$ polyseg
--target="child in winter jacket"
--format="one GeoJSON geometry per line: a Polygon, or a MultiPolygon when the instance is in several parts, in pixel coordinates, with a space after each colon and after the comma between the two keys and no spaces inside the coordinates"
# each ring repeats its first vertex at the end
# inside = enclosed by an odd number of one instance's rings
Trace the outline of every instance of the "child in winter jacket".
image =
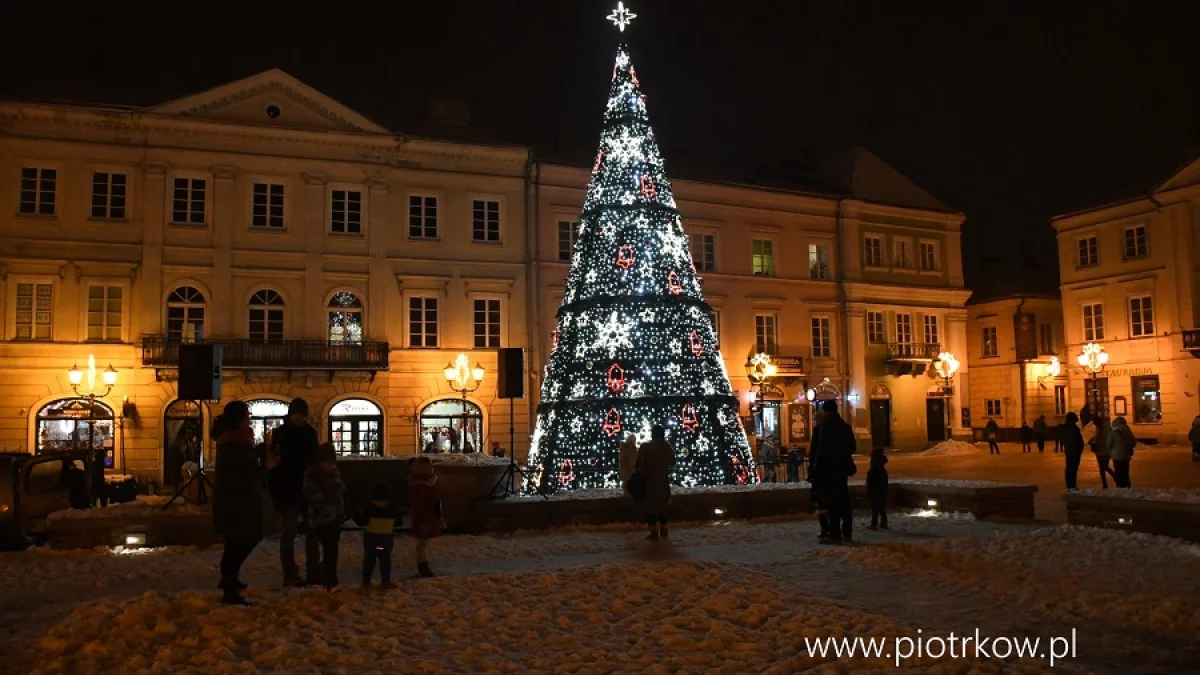
{"type": "Polygon", "coordinates": [[[401,517],[398,507],[392,502],[390,490],[387,484],[382,482],[375,485],[371,494],[371,500],[358,514],[355,520],[359,525],[364,527],[363,540],[363,556],[362,585],[364,589],[369,588],[372,575],[378,561],[382,586],[385,590],[396,587],[390,578],[391,564],[391,555],[393,550],[395,523],[401,517]]]}
{"type": "Polygon", "coordinates": [[[871,508],[871,522],[868,529],[875,530],[881,527],[885,530],[889,529],[887,519],[886,507],[888,488],[888,473],[885,467],[888,461],[884,448],[879,447],[872,450],[870,461],[870,467],[867,473],[866,485],[871,508]]]}
{"type": "Polygon", "coordinates": [[[309,584],[321,582],[327,590],[338,584],[337,573],[338,550],[341,527],[345,519],[345,488],[336,464],[336,453],[332,444],[326,443],[319,447],[315,464],[305,472],[303,490],[308,512],[308,526],[313,528],[322,551],[321,580],[307,579],[309,584]]]}
{"type": "Polygon", "coordinates": [[[410,509],[412,521],[412,534],[417,538],[416,553],[419,574],[424,577],[435,577],[429,566],[426,552],[429,540],[441,535],[444,527],[441,504],[436,485],[437,480],[431,459],[421,456],[409,461],[410,477],[410,509]]]}

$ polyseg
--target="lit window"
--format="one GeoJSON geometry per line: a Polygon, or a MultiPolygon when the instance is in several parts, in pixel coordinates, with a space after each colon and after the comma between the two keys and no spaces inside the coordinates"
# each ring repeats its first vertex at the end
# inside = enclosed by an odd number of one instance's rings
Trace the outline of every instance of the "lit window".
{"type": "Polygon", "coordinates": [[[1131,378],[1131,386],[1133,394],[1134,416],[1134,423],[1160,423],[1162,419],[1162,406],[1161,393],[1159,387],[1159,378],[1156,374],[1147,376],[1139,376],[1131,378]]]}
{"type": "Polygon", "coordinates": [[[127,176],[121,173],[93,172],[93,182],[91,212],[91,218],[122,220],[126,218],[127,176]]]}
{"type": "Polygon", "coordinates": [[[55,214],[57,170],[52,168],[22,167],[21,171],[19,209],[20,214],[50,216],[55,214]]]}
{"type": "Polygon", "coordinates": [[[334,294],[330,300],[327,307],[328,329],[328,340],[333,343],[361,343],[363,336],[363,305],[357,295],[351,292],[343,291],[334,294]]]}
{"type": "Polygon", "coordinates": [[[754,239],[752,243],[753,257],[753,274],[760,276],[774,276],[773,251],[773,242],[769,240],[754,239]]]}
{"type": "Polygon", "coordinates": [[[998,332],[996,327],[992,326],[982,328],[982,357],[997,357],[999,352],[998,347],[998,332]]]}
{"type": "Polygon", "coordinates": [[[54,303],[53,285],[49,283],[17,283],[16,288],[16,325],[15,337],[19,340],[51,340],[54,303]]]}
{"type": "Polygon", "coordinates": [[[817,280],[830,280],[829,250],[828,245],[820,244],[809,244],[808,249],[809,259],[810,279],[817,280]]]}

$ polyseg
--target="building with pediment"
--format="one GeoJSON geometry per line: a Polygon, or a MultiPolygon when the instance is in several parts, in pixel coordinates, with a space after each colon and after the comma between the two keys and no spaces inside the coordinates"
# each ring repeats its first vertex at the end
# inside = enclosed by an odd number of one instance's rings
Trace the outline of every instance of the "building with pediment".
{"type": "MultiPolygon", "coordinates": [[[[111,470],[169,486],[207,438],[207,426],[219,408],[177,399],[180,344],[212,342],[223,346],[223,401],[247,400],[258,435],[282,421],[289,399],[305,397],[320,436],[345,453],[398,455],[508,445],[509,405],[496,397],[497,347],[527,348],[529,396],[515,406],[516,456],[523,457],[586,180],[587,169],[535,161],[530,148],[501,141],[472,126],[454,101],[437,101],[430,118],[386,128],[277,69],[147,109],[0,101],[0,382],[0,450],[40,451],[89,443],[109,450],[111,470]],[[115,386],[90,409],[68,381],[72,365],[86,370],[90,356],[99,372],[111,365],[119,373],[115,386]],[[451,390],[442,371],[460,354],[486,370],[481,387],[465,396],[451,390]]],[[[929,367],[941,350],[966,351],[960,232],[963,219],[862,148],[854,148],[834,164],[823,187],[676,180],[675,189],[732,377],[750,415],[755,396],[743,374],[749,355],[770,352],[781,370],[764,395],[760,429],[805,444],[815,400],[839,399],[866,443],[916,448],[963,428],[958,412],[966,400],[966,365],[949,396],[929,367]]]]}

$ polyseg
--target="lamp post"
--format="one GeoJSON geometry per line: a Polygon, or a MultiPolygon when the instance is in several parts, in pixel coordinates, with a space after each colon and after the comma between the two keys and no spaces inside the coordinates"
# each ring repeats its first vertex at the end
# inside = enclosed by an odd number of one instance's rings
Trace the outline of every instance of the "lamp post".
{"type": "Polygon", "coordinates": [[[762,431],[765,423],[763,416],[763,405],[765,398],[765,390],[769,383],[768,381],[776,375],[778,370],[777,366],[771,362],[770,354],[760,352],[750,357],[745,366],[747,375],[754,393],[754,399],[751,405],[751,412],[756,416],[756,431],[762,431]]]}
{"type": "Polygon", "coordinates": [[[1100,415],[1099,394],[1096,384],[1097,377],[1109,360],[1109,355],[1099,343],[1087,343],[1082,347],[1081,352],[1077,357],[1077,362],[1083,369],[1089,373],[1092,384],[1089,405],[1095,406],[1091,412],[1095,415],[1100,415]]]}
{"type": "Polygon", "coordinates": [[[935,363],[935,370],[943,380],[943,388],[946,395],[946,429],[947,439],[952,437],[953,418],[950,403],[951,397],[953,393],[952,380],[960,367],[960,362],[951,352],[943,352],[938,355],[938,359],[935,363]]]}
{"type": "Polygon", "coordinates": [[[467,417],[468,403],[467,394],[477,390],[482,382],[485,372],[482,366],[477,362],[473,368],[469,367],[468,356],[464,353],[460,353],[453,362],[448,363],[444,370],[444,374],[448,385],[452,390],[462,395],[463,413],[463,425],[464,443],[467,430],[467,417]]]}
{"type": "Polygon", "coordinates": [[[94,406],[96,398],[103,398],[109,395],[117,380],[118,374],[114,367],[110,364],[101,374],[102,381],[105,387],[103,393],[98,393],[96,389],[96,368],[94,356],[89,354],[87,372],[80,370],[76,363],[68,372],[69,382],[75,394],[82,398],[86,398],[88,402],[88,422],[89,426],[88,445],[89,461],[94,450],[94,406]],[[85,394],[81,389],[86,374],[87,389],[85,394]]]}

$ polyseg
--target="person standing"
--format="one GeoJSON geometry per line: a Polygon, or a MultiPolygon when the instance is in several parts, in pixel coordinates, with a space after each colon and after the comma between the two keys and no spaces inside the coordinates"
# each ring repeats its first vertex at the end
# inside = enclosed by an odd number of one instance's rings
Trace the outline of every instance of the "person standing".
{"type": "Polygon", "coordinates": [[[92,506],[106,508],[109,501],[107,485],[105,477],[105,461],[108,453],[104,447],[94,448],[89,466],[91,481],[91,490],[92,506]]]}
{"type": "Polygon", "coordinates": [[[1022,446],[1023,453],[1031,453],[1031,444],[1033,441],[1034,433],[1028,423],[1023,420],[1019,431],[1019,435],[1022,446]]]}
{"type": "Polygon", "coordinates": [[[362,587],[368,590],[376,564],[379,566],[382,586],[385,591],[396,587],[391,580],[391,558],[394,546],[394,532],[396,521],[402,519],[399,510],[392,500],[389,486],[381,481],[373,487],[370,502],[356,514],[355,522],[364,527],[363,544],[362,587]]]}
{"type": "Polygon", "coordinates": [[[419,575],[423,577],[434,577],[427,558],[427,548],[430,540],[443,534],[444,526],[441,502],[436,484],[437,480],[432,461],[427,457],[418,457],[409,461],[411,529],[412,535],[417,538],[416,553],[417,566],[419,575]]]}
{"type": "Polygon", "coordinates": [[[648,540],[655,541],[668,538],[668,515],[667,511],[671,496],[670,472],[676,461],[673,447],[666,441],[666,430],[662,425],[655,425],[651,431],[651,440],[640,447],[637,452],[635,470],[642,477],[645,487],[645,497],[642,501],[643,510],[649,530],[648,540]]]}
{"type": "Polygon", "coordinates": [[[1127,489],[1131,488],[1130,469],[1130,463],[1134,453],[1136,441],[1124,417],[1117,416],[1113,421],[1108,440],[1111,458],[1113,464],[1115,487],[1127,489]]]}
{"type": "MultiPolygon", "coordinates": [[[[254,443],[248,407],[244,401],[230,401],[214,422],[211,435],[216,441],[216,481],[213,493],[212,517],[216,534],[224,539],[224,549],[220,563],[220,588],[223,592],[222,603],[240,605],[249,604],[241,594],[246,585],[240,581],[240,569],[262,538],[262,493],[265,475],[259,460],[260,454],[254,443]]],[[[265,463],[268,470],[275,467],[278,459],[268,453],[265,463]]]]}
{"type": "Polygon", "coordinates": [[[628,489],[625,485],[635,470],[637,461],[638,448],[635,434],[627,434],[620,445],[618,461],[619,465],[619,477],[624,493],[628,497],[632,497],[628,489]]]}
{"type": "Polygon", "coordinates": [[[1188,438],[1192,448],[1192,462],[1200,462],[1200,415],[1197,415],[1194,419],[1188,434],[1188,438]]]}
{"type": "MultiPolygon", "coordinates": [[[[317,462],[304,473],[303,491],[308,510],[308,525],[315,535],[321,549],[321,582],[328,591],[338,585],[337,571],[341,528],[346,518],[345,505],[345,488],[336,464],[337,456],[333,444],[325,443],[320,446],[317,453],[317,462]]],[[[314,557],[309,557],[310,566],[316,562],[314,557]]]]}
{"type": "Polygon", "coordinates": [[[1061,441],[1066,455],[1065,478],[1066,490],[1071,491],[1077,490],[1077,475],[1084,447],[1084,440],[1077,423],[1078,417],[1075,413],[1071,412],[1066,415],[1062,428],[1061,441]]]}
{"type": "MultiPolygon", "coordinates": [[[[277,458],[277,466],[268,473],[268,485],[273,504],[281,519],[279,552],[285,586],[303,586],[295,557],[295,543],[299,521],[303,518],[304,500],[303,488],[305,472],[314,464],[318,443],[316,431],[308,422],[309,406],[303,398],[296,398],[291,401],[285,423],[269,432],[266,442],[270,454],[277,458]]],[[[309,582],[315,581],[319,573],[315,563],[319,559],[318,540],[313,532],[305,530],[306,569],[309,582]]]]}
{"type": "Polygon", "coordinates": [[[1096,457],[1103,489],[1108,489],[1108,476],[1113,476],[1115,482],[1115,476],[1110,466],[1111,455],[1110,457],[1109,439],[1111,428],[1106,418],[1096,417],[1089,429],[1095,430],[1085,439],[1096,457]]]}
{"type": "Polygon", "coordinates": [[[870,461],[870,467],[867,474],[866,485],[871,507],[871,523],[868,529],[875,530],[881,527],[887,531],[888,527],[886,507],[889,477],[886,468],[888,460],[884,448],[878,447],[872,450],[870,461]]]}
{"type": "Polygon", "coordinates": [[[999,429],[995,419],[989,419],[985,427],[985,435],[989,446],[990,454],[1000,455],[1000,451],[998,445],[998,439],[999,429]]]}
{"type": "Polygon", "coordinates": [[[778,453],[776,440],[774,436],[770,435],[764,440],[761,451],[761,456],[763,468],[763,482],[767,482],[772,483],[776,482],[776,467],[778,460],[778,453]]]}
{"type": "Polygon", "coordinates": [[[1044,413],[1036,419],[1033,427],[1033,431],[1039,453],[1044,453],[1045,444],[1048,431],[1048,427],[1044,413]]]}
{"type": "Polygon", "coordinates": [[[850,425],[843,420],[838,413],[836,400],[828,400],[823,403],[823,420],[814,440],[814,454],[811,479],[814,485],[814,491],[819,493],[820,505],[827,513],[828,523],[828,536],[825,543],[852,543],[852,506],[847,479],[857,473],[853,458],[856,441],[850,425]]]}

